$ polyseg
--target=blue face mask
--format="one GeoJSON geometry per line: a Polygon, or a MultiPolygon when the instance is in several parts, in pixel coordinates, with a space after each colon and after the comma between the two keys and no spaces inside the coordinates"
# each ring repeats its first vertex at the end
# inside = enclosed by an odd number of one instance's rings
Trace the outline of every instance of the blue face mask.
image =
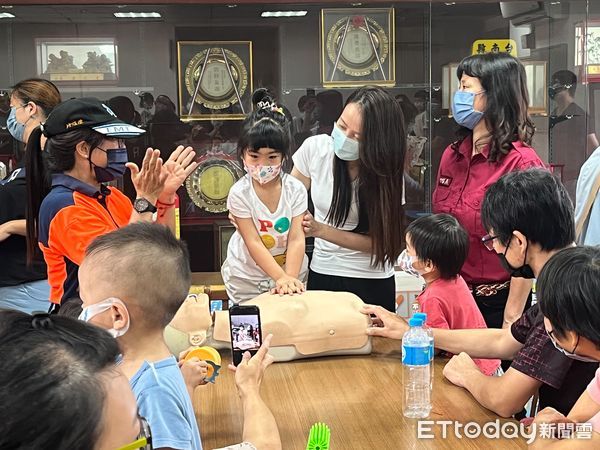
{"type": "Polygon", "coordinates": [[[484,113],[474,109],[474,104],[475,96],[484,92],[475,93],[463,91],[456,91],[453,98],[453,106],[452,104],[453,117],[458,124],[472,130],[479,122],[483,116],[484,113]]]}
{"type": "Polygon", "coordinates": [[[122,148],[112,149],[108,151],[97,147],[107,154],[107,167],[101,167],[96,165],[90,161],[93,166],[96,180],[101,183],[112,181],[119,177],[123,176],[126,170],[126,164],[128,161],[127,148],[122,148]]]}
{"type": "Polygon", "coordinates": [[[333,139],[333,145],[335,154],[341,159],[345,161],[355,161],[359,159],[359,142],[346,136],[335,122],[331,135],[333,139]]]}
{"type": "Polygon", "coordinates": [[[17,141],[24,142],[24,137],[25,125],[18,122],[16,118],[16,107],[11,107],[9,115],[7,119],[7,128],[9,132],[17,141]]]}

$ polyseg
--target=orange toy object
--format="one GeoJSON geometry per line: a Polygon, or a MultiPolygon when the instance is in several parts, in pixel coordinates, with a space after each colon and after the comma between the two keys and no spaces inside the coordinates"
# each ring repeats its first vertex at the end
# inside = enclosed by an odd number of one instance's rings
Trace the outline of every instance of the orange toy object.
{"type": "Polygon", "coordinates": [[[219,375],[219,371],[221,367],[221,359],[220,355],[217,350],[211,347],[207,346],[202,347],[194,348],[187,354],[184,360],[187,361],[195,357],[208,363],[207,375],[206,379],[208,382],[215,383],[215,378],[219,375]]]}

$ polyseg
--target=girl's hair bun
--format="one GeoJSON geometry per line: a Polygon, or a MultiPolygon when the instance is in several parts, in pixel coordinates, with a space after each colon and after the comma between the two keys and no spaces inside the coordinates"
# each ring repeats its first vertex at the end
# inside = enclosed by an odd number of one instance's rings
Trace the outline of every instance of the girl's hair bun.
{"type": "Polygon", "coordinates": [[[273,104],[274,100],[272,96],[266,88],[260,88],[255,90],[252,96],[252,103],[255,109],[260,108],[259,103],[266,104],[266,103],[273,104]]]}

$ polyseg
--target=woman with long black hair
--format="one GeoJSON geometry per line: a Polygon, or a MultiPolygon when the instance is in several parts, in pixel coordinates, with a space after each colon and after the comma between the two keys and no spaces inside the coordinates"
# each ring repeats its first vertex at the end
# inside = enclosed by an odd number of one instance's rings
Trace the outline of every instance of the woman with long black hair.
{"type": "MultiPolygon", "coordinates": [[[[0,182],[0,308],[15,309],[29,313],[38,310],[46,310],[48,306],[49,288],[46,267],[41,255],[28,261],[26,239],[26,219],[27,173],[21,162],[7,180],[0,182]]],[[[11,111],[7,121],[8,130],[15,140],[26,144],[34,128],[44,121],[53,108],[61,102],[61,96],[56,86],[48,80],[31,78],[19,82],[14,86],[10,96],[11,111]]],[[[42,138],[38,147],[43,147],[46,138],[42,138]]]]}
{"type": "Polygon", "coordinates": [[[527,89],[525,69],[517,59],[505,53],[496,54],[471,55],[462,61],[456,71],[460,86],[454,97],[452,109],[454,118],[461,127],[458,133],[458,140],[446,148],[442,156],[432,198],[433,212],[453,214],[469,233],[469,252],[461,274],[469,286],[489,328],[498,328],[509,325],[520,317],[525,307],[531,290],[533,274],[528,266],[510,267],[502,254],[500,260],[491,249],[494,236],[487,236],[481,220],[481,207],[486,189],[509,171],[545,166],[531,145],[535,128],[528,114],[529,95],[527,89]]]}
{"type": "Polygon", "coordinates": [[[315,237],[315,247],[311,263],[307,288],[313,290],[347,291],[354,293],[368,303],[380,305],[394,311],[395,299],[394,265],[403,248],[404,198],[403,175],[406,141],[402,110],[391,94],[378,87],[363,87],[351,94],[330,135],[323,134],[308,138],[293,156],[294,166],[291,174],[302,181],[310,192],[315,207],[314,216],[307,212],[303,222],[305,234],[315,237]]]}

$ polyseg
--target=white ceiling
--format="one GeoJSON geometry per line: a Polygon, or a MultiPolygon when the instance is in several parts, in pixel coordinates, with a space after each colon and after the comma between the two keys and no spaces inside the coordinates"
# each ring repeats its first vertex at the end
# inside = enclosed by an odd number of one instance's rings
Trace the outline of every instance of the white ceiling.
{"type": "MultiPolygon", "coordinates": [[[[232,9],[225,5],[175,5],[171,4],[126,6],[120,5],[50,5],[14,6],[9,9],[0,8],[0,12],[11,12],[17,18],[0,20],[0,24],[7,23],[122,23],[157,21],[153,19],[116,19],[112,14],[119,11],[136,12],[159,12],[163,16],[158,21],[180,25],[217,24],[248,22],[258,21],[265,24],[275,24],[284,21],[303,21],[318,17],[321,8],[325,6],[336,7],[352,7],[348,4],[338,2],[334,3],[313,5],[302,4],[294,5],[240,5],[232,9]],[[264,19],[259,16],[262,11],[279,10],[296,10],[300,9],[309,11],[307,16],[298,18],[280,18],[264,19]]],[[[489,3],[485,0],[476,4],[461,4],[446,6],[443,2],[433,5],[434,14],[439,17],[440,15],[467,16],[473,17],[485,13],[491,15],[501,13],[496,2],[489,3]]],[[[428,9],[427,4],[417,2],[393,4],[397,11],[397,17],[410,14],[411,10],[417,9],[421,12],[428,9]]],[[[387,5],[379,3],[371,6],[383,7],[387,5]]]]}

